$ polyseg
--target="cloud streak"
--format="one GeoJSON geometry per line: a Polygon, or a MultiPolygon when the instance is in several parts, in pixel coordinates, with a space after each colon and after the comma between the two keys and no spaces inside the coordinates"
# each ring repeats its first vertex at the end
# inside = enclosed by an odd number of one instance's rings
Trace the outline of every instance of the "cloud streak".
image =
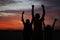
{"type": "Polygon", "coordinates": [[[60,4],[60,2],[59,2],[60,0],[0,0],[0,10],[1,12],[0,12],[0,26],[2,26],[2,29],[3,29],[3,27],[5,28],[6,27],[6,29],[19,29],[20,28],[20,29],[23,29],[23,25],[21,21],[21,14],[22,12],[21,11],[23,11],[23,10],[25,11],[25,14],[24,14],[24,20],[29,19],[31,20],[31,6],[33,4],[35,5],[35,13],[37,13],[38,12],[41,15],[42,14],[42,8],[41,8],[41,4],[44,4],[45,5],[45,9],[46,9],[46,16],[45,16],[45,22],[46,24],[50,24],[52,25],[51,23],[53,23],[54,18],[57,18],[58,20],[55,28],[57,29],[60,28],[60,5],[59,4],[60,4]],[[27,16],[29,16],[27,17],[27,16]],[[5,25],[3,26],[3,25],[5,25]],[[4,26],[6,26],[4,27],[4,26]],[[18,25],[19,25],[19,26],[18,25]],[[11,27],[10,27],[11,26],[11,27]],[[15,27],[14,27],[15,26],[15,27]]]}
{"type": "Polygon", "coordinates": [[[30,10],[31,9],[31,5],[33,5],[34,3],[35,7],[40,8],[37,5],[41,5],[42,3],[41,1],[34,1],[34,0],[33,1],[30,1],[30,0],[11,0],[9,1],[9,0],[7,1],[7,0],[3,0],[3,1],[1,0],[0,2],[2,3],[0,3],[2,5],[0,6],[0,11],[5,11],[5,10],[30,10]],[[6,4],[6,5],[3,5],[3,4],[6,4]],[[1,1],[2,1],[2,2],[1,1]]]}

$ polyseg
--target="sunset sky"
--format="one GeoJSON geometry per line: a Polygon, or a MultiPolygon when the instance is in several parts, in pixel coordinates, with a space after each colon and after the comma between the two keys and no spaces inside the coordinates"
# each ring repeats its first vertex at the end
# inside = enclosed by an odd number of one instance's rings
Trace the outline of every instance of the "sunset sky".
{"type": "Polygon", "coordinates": [[[52,25],[55,17],[56,18],[59,20],[56,22],[55,29],[60,29],[60,0],[0,0],[0,29],[3,30],[7,30],[11,29],[18,30],[23,30],[23,25],[21,19],[22,10],[23,11],[25,11],[24,18],[24,20],[29,19],[31,20],[31,11],[32,7],[30,6],[35,5],[35,9],[34,7],[35,11],[34,9],[35,13],[40,13],[38,14],[42,15],[42,9],[41,5],[44,4],[45,6],[46,13],[45,18],[45,24],[49,24],[52,25]]]}

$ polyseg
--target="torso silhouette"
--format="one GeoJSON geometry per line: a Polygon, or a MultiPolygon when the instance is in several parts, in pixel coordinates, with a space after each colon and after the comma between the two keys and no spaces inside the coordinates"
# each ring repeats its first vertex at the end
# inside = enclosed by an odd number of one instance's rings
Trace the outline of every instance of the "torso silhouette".
{"type": "Polygon", "coordinates": [[[35,29],[34,27],[35,31],[37,31],[41,32],[42,30],[42,24],[43,20],[42,19],[38,20],[34,19],[34,25],[35,29]]]}
{"type": "Polygon", "coordinates": [[[43,36],[42,27],[42,21],[43,23],[42,19],[38,20],[34,19],[34,39],[32,40],[43,40],[43,36]]]}
{"type": "Polygon", "coordinates": [[[24,23],[24,40],[30,40],[32,35],[32,24],[30,23],[24,23]]]}
{"type": "Polygon", "coordinates": [[[48,24],[45,28],[45,32],[51,32],[49,33],[53,32],[54,29],[49,25],[48,24]]]}
{"type": "Polygon", "coordinates": [[[24,23],[24,31],[27,33],[31,33],[32,29],[32,24],[30,23],[24,23]]]}
{"type": "Polygon", "coordinates": [[[45,26],[45,31],[51,31],[51,26],[47,26],[46,28],[45,26]]]}
{"type": "Polygon", "coordinates": [[[52,36],[53,30],[51,26],[49,25],[45,27],[45,40],[52,40],[52,36]]]}

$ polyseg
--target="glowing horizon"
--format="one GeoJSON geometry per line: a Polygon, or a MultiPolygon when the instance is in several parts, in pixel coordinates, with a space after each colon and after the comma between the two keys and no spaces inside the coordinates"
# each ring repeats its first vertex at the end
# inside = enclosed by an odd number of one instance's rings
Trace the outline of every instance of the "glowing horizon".
{"type": "Polygon", "coordinates": [[[22,11],[25,11],[24,18],[24,20],[29,19],[31,20],[32,16],[31,18],[31,11],[32,7],[30,6],[35,5],[35,6],[34,10],[35,8],[34,12],[36,13],[40,13],[38,14],[42,15],[42,10],[41,5],[44,4],[45,6],[46,11],[45,20],[45,24],[47,25],[48,24],[52,25],[54,18],[57,18],[58,20],[55,26],[55,29],[60,29],[60,8],[59,4],[60,2],[56,0],[57,1],[53,0],[54,1],[50,0],[0,0],[0,29],[7,29],[5,30],[10,29],[19,30],[23,30],[24,29],[21,19],[22,15],[21,17],[22,11]]]}

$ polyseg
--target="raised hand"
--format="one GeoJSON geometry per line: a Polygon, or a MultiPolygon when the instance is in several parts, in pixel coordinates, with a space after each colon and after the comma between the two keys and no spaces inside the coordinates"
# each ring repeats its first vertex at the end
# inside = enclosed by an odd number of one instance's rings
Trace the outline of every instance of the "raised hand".
{"type": "Polygon", "coordinates": [[[56,22],[57,21],[56,17],[54,21],[56,22]]]}
{"type": "Polygon", "coordinates": [[[31,6],[34,7],[34,5],[31,6]]]}
{"type": "Polygon", "coordinates": [[[40,5],[43,7],[44,9],[44,5],[40,5]]]}

